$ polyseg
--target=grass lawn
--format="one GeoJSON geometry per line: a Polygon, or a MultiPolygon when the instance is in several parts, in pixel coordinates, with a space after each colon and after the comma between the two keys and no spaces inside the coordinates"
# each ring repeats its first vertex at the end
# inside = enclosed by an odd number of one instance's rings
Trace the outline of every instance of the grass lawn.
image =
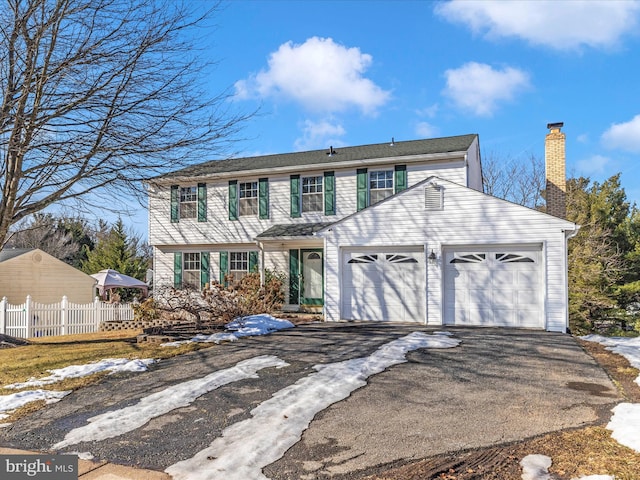
{"type": "MultiPolygon", "coordinates": [[[[48,337],[29,339],[30,345],[0,349],[0,395],[9,395],[20,390],[2,388],[2,386],[50,375],[49,370],[75,365],[81,365],[109,358],[143,359],[148,358],[160,359],[167,358],[203,348],[209,348],[213,344],[196,343],[186,344],[179,347],[162,347],[154,343],[136,343],[136,336],[142,331],[128,330],[129,331],[106,332],[91,334],[48,337]]],[[[85,377],[68,379],[57,383],[38,387],[49,390],[73,390],[96,382],[107,373],[99,373],[85,377]]],[[[41,407],[45,402],[32,402],[19,409],[6,421],[10,422],[41,407]]]]}

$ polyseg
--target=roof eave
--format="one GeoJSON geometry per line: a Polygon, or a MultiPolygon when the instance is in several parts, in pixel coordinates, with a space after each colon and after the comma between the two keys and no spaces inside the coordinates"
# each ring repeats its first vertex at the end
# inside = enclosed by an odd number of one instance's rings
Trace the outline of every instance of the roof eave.
{"type": "Polygon", "coordinates": [[[191,183],[205,178],[210,179],[229,179],[241,176],[245,177],[292,173],[303,170],[335,170],[349,168],[378,165],[392,163],[418,163],[424,161],[446,163],[460,161],[464,161],[467,150],[452,152],[385,157],[339,162],[323,162],[314,164],[296,165],[281,167],[269,167],[256,169],[238,170],[227,172],[205,173],[200,175],[182,176],[173,176],[169,175],[144,181],[149,184],[165,185],[179,183],[191,183]]]}

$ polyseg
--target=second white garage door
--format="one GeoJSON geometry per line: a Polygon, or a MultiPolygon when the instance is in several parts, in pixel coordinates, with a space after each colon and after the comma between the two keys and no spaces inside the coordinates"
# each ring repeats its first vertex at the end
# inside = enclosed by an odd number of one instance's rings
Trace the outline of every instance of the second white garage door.
{"type": "Polygon", "coordinates": [[[444,312],[446,324],[455,325],[500,326],[532,328],[544,328],[543,311],[541,254],[540,247],[514,249],[514,248],[466,250],[449,251],[445,253],[444,312]]]}
{"type": "Polygon", "coordinates": [[[373,251],[343,251],[342,270],[342,293],[341,316],[347,320],[370,320],[374,321],[425,322],[426,295],[424,251],[385,251],[377,250],[373,251]]]}

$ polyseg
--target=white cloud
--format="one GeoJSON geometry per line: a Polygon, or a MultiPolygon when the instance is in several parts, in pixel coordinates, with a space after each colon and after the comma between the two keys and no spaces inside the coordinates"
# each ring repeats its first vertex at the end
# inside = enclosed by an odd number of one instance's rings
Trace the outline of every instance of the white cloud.
{"type": "Polygon", "coordinates": [[[330,38],[311,37],[302,44],[285,43],[269,56],[268,68],[249,78],[236,83],[236,95],[240,98],[245,98],[255,95],[262,97],[279,97],[295,101],[310,110],[326,112],[339,112],[354,106],[367,114],[375,114],[376,110],[389,100],[390,92],[382,89],[363,75],[372,63],[372,56],[361,52],[359,48],[354,47],[350,48],[337,44],[330,38]]]}
{"type": "Polygon", "coordinates": [[[429,118],[434,118],[437,114],[439,109],[439,105],[437,103],[427,107],[417,110],[417,114],[421,116],[425,116],[429,118]]]}
{"type": "Polygon", "coordinates": [[[580,173],[584,175],[589,176],[595,174],[601,174],[605,173],[606,168],[610,165],[612,160],[608,157],[600,155],[594,155],[587,158],[576,162],[576,166],[580,173]]]}
{"type": "Polygon", "coordinates": [[[337,147],[344,144],[339,138],[344,136],[346,132],[342,125],[334,123],[328,119],[317,121],[305,120],[303,127],[303,137],[296,140],[295,145],[296,150],[307,150],[321,148],[332,146],[337,147]]]}
{"type": "Polygon", "coordinates": [[[419,137],[426,138],[431,138],[436,137],[439,133],[438,128],[434,126],[427,122],[419,122],[416,126],[415,132],[419,137]]]}
{"type": "Polygon", "coordinates": [[[450,69],[445,72],[447,84],[443,93],[454,101],[456,105],[479,116],[491,116],[497,108],[499,103],[513,100],[516,94],[530,87],[529,77],[526,72],[512,67],[506,67],[501,70],[492,68],[490,65],[473,62],[469,62],[457,69],[450,69]]]}
{"type": "Polygon", "coordinates": [[[626,123],[612,124],[610,128],[602,134],[602,138],[603,144],[609,148],[619,149],[631,152],[638,153],[640,152],[640,115],[636,115],[633,119],[626,123]]]}
{"type": "Polygon", "coordinates": [[[589,138],[588,134],[584,133],[577,136],[577,141],[580,143],[586,144],[589,143],[589,138]]]}
{"type": "Polygon", "coordinates": [[[584,0],[562,1],[553,0],[519,1],[487,0],[478,1],[460,0],[454,0],[436,5],[435,12],[451,22],[464,24],[477,34],[483,34],[488,38],[517,37],[536,45],[541,45],[558,50],[569,50],[585,46],[596,48],[609,48],[619,43],[622,36],[635,31],[640,13],[640,2],[621,0],[584,0]]]}

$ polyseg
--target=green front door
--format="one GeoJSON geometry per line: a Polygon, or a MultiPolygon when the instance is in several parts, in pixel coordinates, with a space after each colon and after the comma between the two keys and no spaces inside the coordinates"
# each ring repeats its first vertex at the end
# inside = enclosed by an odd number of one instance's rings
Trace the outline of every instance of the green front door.
{"type": "Polygon", "coordinates": [[[300,250],[300,277],[301,305],[323,305],[324,282],[323,273],[323,249],[312,249],[304,250],[300,250]]]}

